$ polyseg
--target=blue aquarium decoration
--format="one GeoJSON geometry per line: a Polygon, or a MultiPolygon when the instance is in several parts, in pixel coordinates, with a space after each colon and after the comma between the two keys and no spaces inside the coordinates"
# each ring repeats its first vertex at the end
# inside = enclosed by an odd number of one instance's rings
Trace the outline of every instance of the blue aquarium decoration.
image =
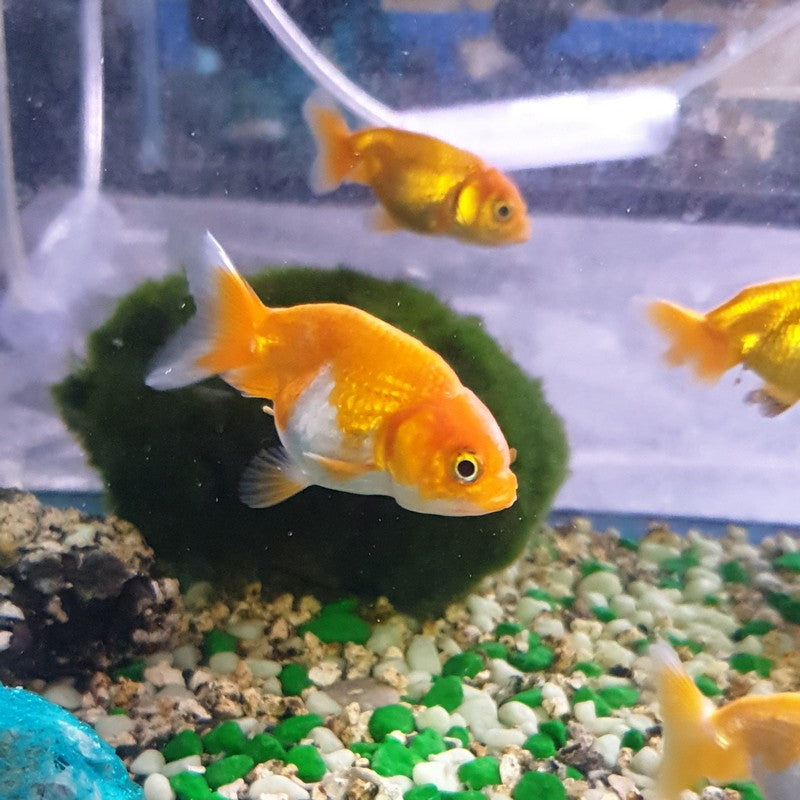
{"type": "Polygon", "coordinates": [[[29,691],[0,686],[0,796],[5,800],[102,800],[138,800],[143,797],[142,789],[131,780],[123,764],[112,747],[107,744],[87,725],[62,708],[29,691]]]}

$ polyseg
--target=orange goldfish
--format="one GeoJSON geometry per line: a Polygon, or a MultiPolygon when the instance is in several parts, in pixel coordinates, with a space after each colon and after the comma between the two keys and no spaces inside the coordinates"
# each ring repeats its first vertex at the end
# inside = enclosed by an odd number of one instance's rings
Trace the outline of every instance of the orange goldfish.
{"type": "Polygon", "coordinates": [[[525,241],[531,236],[526,205],[518,190],[508,177],[487,165],[478,157],[430,136],[392,128],[367,128],[351,132],[341,114],[332,108],[317,104],[313,96],[304,105],[304,114],[317,143],[318,155],[312,170],[311,185],[315,192],[322,193],[335,189],[343,182],[362,183],[372,189],[380,204],[375,225],[382,230],[409,229],[423,234],[444,235],[482,245],[506,245],[525,241]]]}
{"type": "Polygon", "coordinates": [[[786,410],[800,399],[800,278],[792,278],[749,286],[729,300],[704,315],[665,301],[654,301],[649,308],[650,320],[670,338],[672,344],[665,356],[668,363],[675,366],[691,361],[696,378],[713,383],[727,370],[740,363],[760,375],[766,381],[762,388],[748,394],[747,401],[760,404],[763,415],[774,416],[786,410]]]}
{"type": "Polygon", "coordinates": [[[657,782],[657,800],[676,800],[682,790],[692,788],[702,777],[719,784],[748,779],[756,782],[766,800],[796,800],[800,795],[800,692],[745,696],[717,708],[701,693],[683,667],[677,654],[666,642],[660,641],[650,647],[663,730],[663,754],[657,782]]]}
{"type": "Polygon", "coordinates": [[[305,304],[286,308],[268,308],[239,274],[211,233],[207,235],[205,259],[188,269],[189,286],[198,308],[195,316],[158,353],[146,381],[151,388],[170,390],[217,374],[245,395],[268,399],[282,446],[260,452],[245,470],[240,486],[241,500],[252,508],[270,507],[312,485],[360,494],[386,494],[411,511],[450,516],[479,515],[504,509],[516,501],[517,480],[510,468],[512,452],[491,413],[440,356],[409,335],[355,307],[332,303],[305,304]]]}

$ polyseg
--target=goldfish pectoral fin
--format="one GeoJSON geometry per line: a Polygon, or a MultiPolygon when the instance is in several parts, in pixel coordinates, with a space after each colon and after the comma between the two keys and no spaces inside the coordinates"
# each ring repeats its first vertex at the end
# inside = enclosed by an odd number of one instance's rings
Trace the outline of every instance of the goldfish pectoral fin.
{"type": "Polygon", "coordinates": [[[312,460],[320,466],[327,470],[336,479],[345,481],[374,470],[375,466],[369,463],[358,463],[330,458],[319,454],[308,452],[304,452],[304,456],[312,460]]]}
{"type": "Polygon", "coordinates": [[[766,417],[774,417],[779,415],[789,409],[797,400],[781,396],[780,392],[768,385],[764,385],[762,388],[749,392],[745,398],[746,402],[757,405],[761,414],[766,417]]]}
{"type": "Polygon", "coordinates": [[[370,215],[372,228],[377,231],[384,232],[396,232],[402,230],[402,226],[398,223],[384,207],[380,205],[376,205],[372,210],[370,215]]]}
{"type": "Polygon", "coordinates": [[[275,505],[298,493],[310,485],[284,448],[276,447],[260,451],[251,461],[245,470],[240,481],[239,492],[241,500],[252,508],[263,508],[275,505]]]}

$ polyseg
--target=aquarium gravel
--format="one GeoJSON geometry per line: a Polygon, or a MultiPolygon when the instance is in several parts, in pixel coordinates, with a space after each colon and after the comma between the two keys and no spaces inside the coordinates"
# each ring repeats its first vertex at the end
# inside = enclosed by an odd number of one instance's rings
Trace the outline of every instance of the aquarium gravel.
{"type": "MultiPolygon", "coordinates": [[[[28,680],[25,685],[66,706],[116,748],[149,800],[220,798],[244,800],[501,800],[605,800],[647,798],[660,757],[660,727],[649,680],[647,646],[658,635],[673,643],[702,692],[717,702],[751,693],[800,689],[800,651],[796,624],[800,602],[800,549],[797,538],[783,533],[753,545],[742,528],[730,527],[724,538],[673,534],[666,525],[652,524],[638,542],[622,538],[613,530],[595,531],[588,519],[576,518],[567,527],[541,529],[521,558],[437,618],[420,621],[395,612],[386,600],[363,606],[348,598],[324,605],[312,596],[283,595],[266,601],[260,584],[249,584],[236,596],[224,595],[207,583],[184,587],[182,630],[174,647],[110,669],[52,682],[28,680]]],[[[704,788],[702,800],[757,799],[750,784],[704,788]]]]}

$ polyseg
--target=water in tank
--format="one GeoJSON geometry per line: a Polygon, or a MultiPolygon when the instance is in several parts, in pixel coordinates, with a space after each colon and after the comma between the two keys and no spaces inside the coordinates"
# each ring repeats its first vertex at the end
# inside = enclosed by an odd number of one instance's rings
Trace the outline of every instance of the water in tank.
{"type": "Polygon", "coordinates": [[[784,0],[6,0],[0,20],[0,607],[0,748],[8,765],[0,779],[0,798],[403,798],[407,800],[581,798],[783,798],[797,796],[800,471],[798,437],[800,279],[797,268],[800,5],[784,0]]]}

